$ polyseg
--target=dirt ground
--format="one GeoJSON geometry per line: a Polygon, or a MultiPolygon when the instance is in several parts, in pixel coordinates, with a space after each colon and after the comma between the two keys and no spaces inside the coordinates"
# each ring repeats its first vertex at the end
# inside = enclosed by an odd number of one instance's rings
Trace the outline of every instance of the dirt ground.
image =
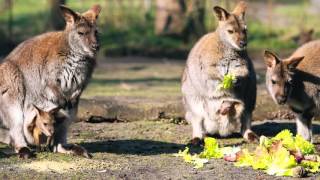
{"type": "MultiPolygon", "coordinates": [[[[92,160],[70,155],[55,154],[46,152],[38,153],[36,159],[22,160],[11,154],[9,146],[0,145],[0,179],[273,179],[290,179],[271,176],[267,175],[261,171],[255,171],[248,168],[237,168],[231,163],[220,160],[212,160],[201,169],[196,170],[191,165],[187,164],[181,159],[173,156],[173,154],[184,148],[191,136],[191,126],[177,121],[160,120],[147,120],[127,122],[105,123],[99,123],[77,122],[72,125],[69,135],[69,142],[83,145],[93,156],[92,160]]],[[[179,83],[184,61],[171,61],[164,59],[126,58],[109,58],[100,60],[92,81],[88,88],[84,93],[83,97],[91,99],[98,98],[102,96],[141,97],[149,98],[180,97],[179,83]]],[[[270,99],[265,89],[264,80],[264,66],[258,55],[254,61],[258,76],[258,92],[257,109],[254,116],[255,120],[253,130],[259,134],[271,136],[286,128],[296,131],[294,121],[277,120],[271,121],[263,121],[269,113],[275,113],[279,108],[270,99]]],[[[236,134],[229,138],[219,139],[220,145],[237,145],[252,148],[255,144],[245,144],[239,135],[236,134]]],[[[320,125],[315,121],[314,130],[316,144],[320,143],[320,125]]],[[[308,179],[317,179],[316,175],[310,174],[308,179]]]]}

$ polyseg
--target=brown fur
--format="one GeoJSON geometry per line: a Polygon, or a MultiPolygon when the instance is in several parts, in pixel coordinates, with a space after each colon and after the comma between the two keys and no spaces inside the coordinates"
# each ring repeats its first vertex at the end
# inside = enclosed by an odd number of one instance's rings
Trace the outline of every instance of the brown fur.
{"type": "Polygon", "coordinates": [[[320,104],[320,96],[319,92],[320,88],[320,63],[319,65],[320,57],[320,40],[312,41],[298,48],[289,58],[281,59],[273,53],[267,52],[265,54],[265,59],[267,67],[266,82],[269,92],[277,104],[286,104],[296,113],[297,119],[297,132],[307,140],[311,140],[312,136],[312,124],[311,122],[313,118],[319,116],[320,104]]]}
{"type": "MultiPolygon", "coordinates": [[[[182,77],[182,85],[183,101],[186,112],[186,119],[193,125],[193,138],[197,138],[202,139],[205,133],[217,133],[218,131],[215,112],[220,108],[218,104],[224,98],[230,98],[244,103],[244,109],[241,113],[241,132],[246,140],[249,134],[254,132],[250,131],[251,123],[251,115],[255,106],[256,94],[256,78],[252,63],[245,49],[247,42],[246,25],[244,19],[246,4],[240,1],[232,13],[218,6],[214,7],[214,11],[219,20],[219,24],[215,32],[210,33],[201,38],[192,49],[189,55],[182,77]],[[234,83],[236,87],[230,90],[218,90],[218,85],[222,82],[223,78],[226,74],[233,74],[236,78],[234,83]]],[[[223,135],[232,133],[231,130],[223,135]]]]}
{"type": "Polygon", "coordinates": [[[34,139],[34,145],[36,145],[37,149],[41,149],[41,144],[45,142],[42,140],[46,140],[46,145],[48,148],[51,144],[52,138],[54,134],[54,129],[55,119],[54,115],[57,111],[57,109],[55,109],[49,112],[46,112],[41,110],[36,107],[35,106],[33,110],[36,111],[36,115],[31,123],[31,124],[28,125],[28,129],[29,131],[32,135],[34,139]]]}
{"type": "MultiPolygon", "coordinates": [[[[17,151],[22,148],[27,146],[26,138],[24,134],[25,130],[24,124],[25,115],[30,104],[34,104],[38,107],[47,112],[56,107],[61,107],[59,114],[65,114],[61,122],[54,125],[57,132],[53,138],[55,152],[70,153],[74,153],[64,148],[67,142],[67,129],[76,116],[78,103],[81,94],[87,85],[91,77],[95,64],[95,60],[99,45],[96,21],[101,9],[99,5],[94,5],[91,9],[81,14],[74,11],[64,6],[61,6],[61,11],[66,22],[66,26],[65,30],[57,32],[51,32],[40,35],[25,41],[19,45],[4,59],[4,63],[0,67],[0,119],[2,124],[9,130],[9,134],[11,141],[17,151]]],[[[0,137],[0,139],[9,139],[6,137],[0,137]]]]}

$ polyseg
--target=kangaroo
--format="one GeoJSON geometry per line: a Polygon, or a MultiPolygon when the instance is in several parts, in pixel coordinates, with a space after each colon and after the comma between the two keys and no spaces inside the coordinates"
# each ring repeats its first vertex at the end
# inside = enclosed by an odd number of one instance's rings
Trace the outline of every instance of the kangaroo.
{"type": "Polygon", "coordinates": [[[67,131],[69,126],[75,118],[80,96],[90,79],[96,63],[95,60],[99,47],[98,34],[96,22],[101,9],[99,5],[95,5],[84,13],[78,13],[65,6],[60,6],[64,18],[66,22],[66,28],[62,31],[45,33],[25,41],[16,47],[4,60],[0,67],[0,119],[5,128],[0,130],[9,137],[0,137],[0,140],[8,141],[9,140],[21,157],[28,157],[31,153],[27,146],[28,142],[24,139],[23,125],[24,117],[28,107],[33,104],[48,113],[54,107],[62,107],[55,117],[56,121],[54,129],[55,131],[53,138],[53,152],[69,153],[91,157],[83,147],[72,145],[67,146],[67,131]],[[64,113],[64,117],[59,115],[64,113]]]}
{"type": "Polygon", "coordinates": [[[223,137],[230,135],[230,133],[235,131],[236,130],[240,127],[240,119],[244,109],[244,105],[242,101],[231,99],[223,99],[222,103],[221,104],[220,109],[218,109],[216,117],[217,119],[217,124],[219,125],[218,130],[220,135],[223,137]]]}
{"type": "Polygon", "coordinates": [[[207,34],[198,41],[192,49],[188,57],[182,77],[182,86],[183,102],[186,113],[185,118],[192,126],[193,130],[191,143],[196,145],[202,142],[206,133],[210,134],[219,133],[215,119],[216,113],[219,108],[219,102],[224,98],[230,98],[237,99],[244,103],[244,109],[241,114],[241,132],[245,140],[252,142],[258,138],[251,129],[251,122],[252,112],[255,108],[256,96],[256,78],[254,69],[251,61],[247,54],[246,48],[247,42],[247,32],[245,18],[246,3],[242,1],[238,3],[232,13],[216,5],[213,9],[219,21],[216,31],[207,34]],[[229,90],[222,90],[218,88],[223,79],[226,74],[232,74],[236,77],[233,88],[229,90]]]}
{"type": "Polygon", "coordinates": [[[54,127],[55,119],[54,115],[57,111],[57,109],[53,109],[49,112],[46,112],[40,109],[33,105],[31,107],[31,111],[33,111],[29,114],[34,114],[30,117],[26,116],[24,122],[24,128],[25,137],[29,139],[28,141],[29,143],[33,141],[36,146],[38,151],[42,150],[41,149],[41,143],[43,143],[42,139],[46,139],[46,145],[49,149],[52,142],[52,137],[54,134],[54,127]]]}
{"type": "Polygon", "coordinates": [[[314,30],[312,29],[306,30],[302,29],[298,35],[293,37],[294,38],[292,38],[294,42],[298,44],[300,46],[304,44],[313,40],[313,38],[314,30]]]}
{"type": "Polygon", "coordinates": [[[312,142],[312,119],[319,116],[320,108],[320,69],[319,65],[320,57],[320,39],[315,41],[312,41],[300,47],[289,57],[285,59],[281,59],[273,53],[265,50],[264,59],[267,67],[266,76],[266,83],[269,93],[275,102],[277,104],[282,105],[287,104],[291,110],[295,113],[296,117],[297,133],[307,140],[312,142]]]}

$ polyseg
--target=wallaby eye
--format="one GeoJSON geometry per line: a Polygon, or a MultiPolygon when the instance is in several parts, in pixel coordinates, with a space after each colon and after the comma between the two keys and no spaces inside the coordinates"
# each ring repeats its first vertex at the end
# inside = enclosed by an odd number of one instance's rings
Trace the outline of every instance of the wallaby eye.
{"type": "Polygon", "coordinates": [[[246,34],[247,33],[247,29],[245,29],[247,28],[243,29],[243,33],[246,34]]]}
{"type": "Polygon", "coordinates": [[[276,82],[275,80],[271,80],[271,82],[273,85],[277,83],[276,82]]]}
{"type": "Polygon", "coordinates": [[[46,126],[49,125],[47,123],[43,123],[45,127],[46,126]]]}
{"type": "Polygon", "coordinates": [[[229,35],[230,34],[233,34],[235,32],[232,30],[228,30],[229,35]]]}
{"type": "Polygon", "coordinates": [[[81,37],[82,36],[86,33],[79,31],[78,31],[78,33],[81,37]]]}

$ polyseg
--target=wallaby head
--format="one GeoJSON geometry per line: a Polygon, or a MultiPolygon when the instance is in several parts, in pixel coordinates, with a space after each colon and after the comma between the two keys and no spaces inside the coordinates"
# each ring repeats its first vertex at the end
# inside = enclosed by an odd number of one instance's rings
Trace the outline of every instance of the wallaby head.
{"type": "Polygon", "coordinates": [[[287,100],[290,95],[292,90],[293,76],[296,69],[296,68],[301,61],[305,57],[292,57],[285,59],[281,59],[277,56],[271,52],[267,51],[265,51],[264,56],[265,63],[267,67],[266,76],[266,82],[267,88],[271,96],[276,103],[281,105],[286,103],[287,100]]]}
{"type": "Polygon", "coordinates": [[[34,118],[33,123],[33,127],[36,127],[41,130],[42,133],[49,137],[53,136],[54,132],[54,127],[55,121],[54,114],[57,112],[58,108],[51,110],[48,112],[46,112],[33,105],[32,110],[36,115],[34,118]]]}
{"type": "Polygon", "coordinates": [[[244,104],[242,102],[234,100],[223,100],[223,101],[220,107],[217,112],[218,114],[222,115],[226,115],[232,117],[238,118],[241,113],[242,115],[242,112],[244,108],[244,104]]]}
{"type": "Polygon", "coordinates": [[[95,56],[96,53],[99,48],[98,33],[96,22],[101,9],[100,5],[95,5],[90,9],[82,14],[75,12],[69,8],[65,6],[61,5],[60,8],[66,22],[66,26],[65,31],[67,34],[68,43],[73,52],[83,55],[91,57],[95,56]]]}
{"type": "Polygon", "coordinates": [[[245,17],[246,3],[242,1],[240,1],[232,12],[228,12],[228,11],[218,6],[216,6],[213,8],[216,15],[219,21],[218,28],[217,26],[217,31],[219,34],[220,39],[229,46],[237,50],[242,50],[246,48],[247,44],[247,27],[245,21],[245,17]]]}

